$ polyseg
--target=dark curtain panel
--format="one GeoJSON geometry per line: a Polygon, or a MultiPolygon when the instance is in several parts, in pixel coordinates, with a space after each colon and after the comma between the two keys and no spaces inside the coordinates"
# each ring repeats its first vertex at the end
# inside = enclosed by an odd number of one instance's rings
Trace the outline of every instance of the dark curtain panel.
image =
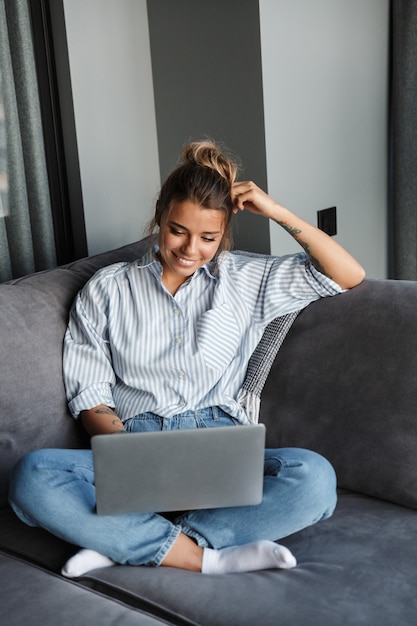
{"type": "Polygon", "coordinates": [[[33,52],[30,20],[27,0],[0,0],[0,64],[2,99],[3,103],[0,124],[4,130],[0,134],[0,143],[2,138],[3,171],[0,213],[0,282],[40,270],[56,266],[55,248],[48,180],[45,158],[36,73],[33,52]]]}
{"type": "Polygon", "coordinates": [[[417,4],[416,0],[391,0],[391,92],[390,125],[391,146],[390,189],[390,277],[398,279],[417,280],[417,4]]]}

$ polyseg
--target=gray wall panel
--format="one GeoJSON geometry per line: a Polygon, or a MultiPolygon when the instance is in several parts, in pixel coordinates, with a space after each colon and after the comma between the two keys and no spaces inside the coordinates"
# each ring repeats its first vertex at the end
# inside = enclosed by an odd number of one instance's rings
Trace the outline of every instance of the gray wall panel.
{"type": "MultiPolygon", "coordinates": [[[[160,167],[162,180],[173,169],[183,144],[207,136],[224,143],[241,158],[243,168],[240,178],[253,180],[266,191],[267,187],[261,57],[258,0],[148,0],[148,10],[160,167]]],[[[235,218],[235,247],[257,252],[270,253],[269,225],[267,221],[245,212],[235,218]]]]}

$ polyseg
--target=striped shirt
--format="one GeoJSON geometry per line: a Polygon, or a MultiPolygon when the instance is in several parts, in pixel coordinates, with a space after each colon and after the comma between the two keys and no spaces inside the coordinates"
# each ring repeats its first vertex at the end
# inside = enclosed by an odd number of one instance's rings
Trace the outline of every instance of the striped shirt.
{"type": "Polygon", "coordinates": [[[166,418],[186,411],[218,406],[242,423],[248,423],[247,417],[236,399],[244,379],[248,361],[268,323],[275,317],[301,309],[318,298],[340,293],[343,289],[312,266],[304,252],[282,257],[275,257],[237,252],[223,252],[218,260],[199,268],[172,297],[162,282],[162,267],[153,250],[147,253],[141,260],[131,263],[118,263],[99,270],[78,295],[72,308],[64,346],[64,379],[70,409],[75,418],[82,411],[103,404],[113,407],[122,421],[149,411],[166,418]]]}

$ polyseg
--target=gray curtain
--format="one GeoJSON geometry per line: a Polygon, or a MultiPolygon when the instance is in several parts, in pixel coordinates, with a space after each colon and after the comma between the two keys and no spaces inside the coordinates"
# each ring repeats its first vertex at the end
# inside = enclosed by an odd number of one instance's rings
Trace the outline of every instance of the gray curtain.
{"type": "Polygon", "coordinates": [[[391,240],[390,245],[390,278],[417,280],[417,4],[416,0],[392,0],[391,7],[391,103],[390,128],[391,134],[390,223],[391,240]]]}
{"type": "Polygon", "coordinates": [[[2,94],[4,109],[4,131],[7,191],[3,196],[3,207],[0,211],[0,282],[36,271],[50,268],[56,265],[54,237],[47,171],[46,167],[36,73],[33,52],[30,21],[27,0],[0,0],[0,65],[2,94]]]}

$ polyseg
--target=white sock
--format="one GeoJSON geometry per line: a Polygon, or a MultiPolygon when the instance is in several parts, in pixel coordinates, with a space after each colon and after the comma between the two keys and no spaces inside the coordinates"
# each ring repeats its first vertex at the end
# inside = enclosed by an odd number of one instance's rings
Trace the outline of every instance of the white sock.
{"type": "Polygon", "coordinates": [[[295,567],[297,563],[295,558],[287,548],[279,544],[266,540],[263,540],[240,546],[235,546],[216,550],[208,548],[204,548],[203,554],[202,573],[207,574],[220,574],[244,572],[267,569],[278,568],[287,569],[295,567]]]}
{"type": "Polygon", "coordinates": [[[80,576],[89,571],[94,569],[108,567],[115,565],[115,562],[109,558],[95,551],[86,549],[82,549],[66,562],[61,571],[62,575],[69,578],[74,578],[80,576]]]}

